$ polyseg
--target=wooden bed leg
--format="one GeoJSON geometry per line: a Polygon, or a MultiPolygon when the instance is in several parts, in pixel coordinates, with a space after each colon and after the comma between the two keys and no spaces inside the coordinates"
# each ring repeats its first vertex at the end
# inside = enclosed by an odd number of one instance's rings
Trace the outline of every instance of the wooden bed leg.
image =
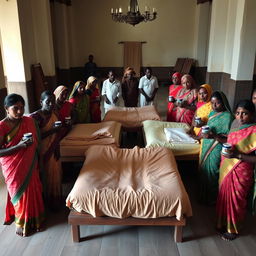
{"type": "Polygon", "coordinates": [[[80,242],[80,226],[78,225],[71,225],[71,229],[72,233],[73,242],[80,242]]]}
{"type": "Polygon", "coordinates": [[[175,226],[174,235],[174,241],[177,243],[182,242],[182,226],[175,226]]]}

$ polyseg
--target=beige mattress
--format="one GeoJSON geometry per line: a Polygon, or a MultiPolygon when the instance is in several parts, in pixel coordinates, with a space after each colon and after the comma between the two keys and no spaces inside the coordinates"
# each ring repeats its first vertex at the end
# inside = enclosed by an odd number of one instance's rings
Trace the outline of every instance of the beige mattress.
{"type": "Polygon", "coordinates": [[[75,125],[69,133],[64,137],[60,143],[60,153],[61,157],[71,157],[84,156],[89,146],[94,145],[108,145],[120,147],[120,140],[121,124],[113,121],[109,122],[105,122],[88,124],[79,124],[75,125]]]}
{"type": "Polygon", "coordinates": [[[200,147],[200,143],[190,144],[185,144],[187,143],[179,144],[171,143],[167,141],[166,136],[164,132],[164,128],[183,128],[186,130],[190,129],[188,125],[184,123],[167,122],[159,121],[144,121],[143,124],[143,129],[146,147],[165,147],[171,149],[173,153],[175,156],[179,156],[194,155],[199,154],[200,147]]]}
{"type": "Polygon", "coordinates": [[[177,169],[176,162],[171,151],[166,148],[143,148],[123,149],[106,146],[105,147],[93,146],[87,150],[86,159],[72,190],[66,200],[67,206],[74,209],[79,212],[83,212],[88,213],[95,217],[100,216],[107,216],[119,218],[124,218],[132,216],[139,218],[154,218],[170,216],[175,216],[179,221],[183,216],[192,216],[192,211],[189,199],[177,169]]]}
{"type": "Polygon", "coordinates": [[[129,128],[136,127],[142,127],[142,122],[146,120],[161,120],[159,115],[155,107],[156,106],[146,106],[142,107],[129,107],[131,108],[125,107],[114,107],[109,110],[106,114],[103,121],[116,121],[121,123],[123,127],[129,128]]]}

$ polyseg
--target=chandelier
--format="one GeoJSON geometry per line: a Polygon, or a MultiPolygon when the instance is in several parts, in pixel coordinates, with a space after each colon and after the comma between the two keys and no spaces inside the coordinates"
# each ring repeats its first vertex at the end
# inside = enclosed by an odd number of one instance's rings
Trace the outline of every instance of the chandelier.
{"type": "Polygon", "coordinates": [[[145,6],[145,13],[140,13],[139,8],[138,1],[136,0],[130,0],[130,4],[128,7],[128,12],[125,14],[122,13],[122,9],[120,6],[119,10],[117,7],[116,9],[112,8],[111,9],[112,20],[116,22],[128,23],[134,26],[138,24],[143,21],[145,22],[150,21],[152,21],[156,19],[157,13],[155,8],[152,9],[152,13],[150,13],[149,7],[145,6]]]}

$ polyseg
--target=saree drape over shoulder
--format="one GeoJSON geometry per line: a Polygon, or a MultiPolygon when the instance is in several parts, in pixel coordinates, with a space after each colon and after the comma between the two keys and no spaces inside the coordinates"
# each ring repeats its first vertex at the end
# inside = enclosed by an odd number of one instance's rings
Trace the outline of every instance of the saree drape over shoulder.
{"type": "Polygon", "coordinates": [[[8,148],[17,145],[20,141],[24,133],[32,132],[33,136],[33,144],[6,156],[0,157],[0,161],[7,186],[8,194],[6,210],[5,224],[10,224],[15,221],[16,226],[23,229],[23,236],[29,235],[31,233],[38,230],[44,220],[44,207],[42,197],[42,188],[39,177],[39,163],[38,159],[39,155],[39,145],[40,135],[36,123],[32,118],[23,116],[19,124],[12,129],[3,121],[0,121],[0,136],[4,136],[4,148],[8,148]]]}
{"type": "MultiPolygon", "coordinates": [[[[211,102],[208,102],[204,104],[197,108],[195,115],[201,118],[201,120],[205,123],[207,123],[210,112],[212,111],[211,102]]],[[[201,128],[195,127],[194,126],[194,131],[195,135],[199,135],[201,130],[201,128]]]]}
{"type": "MultiPolygon", "coordinates": [[[[221,158],[221,154],[222,144],[215,139],[201,139],[200,160],[200,166],[199,164],[200,172],[200,202],[207,204],[212,204],[216,202],[217,195],[218,191],[218,187],[219,169],[221,158]]],[[[215,134],[228,134],[231,124],[233,120],[233,114],[227,111],[222,112],[218,112],[212,111],[209,116],[209,119],[207,124],[210,128],[215,134]]]]}
{"type": "MultiPolygon", "coordinates": [[[[195,111],[193,111],[189,109],[176,106],[175,106],[170,113],[168,117],[170,121],[175,122],[187,123],[187,124],[191,125],[192,121],[195,111]]],[[[196,89],[192,89],[188,90],[187,89],[183,87],[181,90],[180,89],[176,95],[177,100],[178,99],[181,99],[185,101],[190,105],[195,104],[197,97],[197,91],[196,89]]]]}
{"type": "MultiPolygon", "coordinates": [[[[168,95],[169,97],[172,96],[175,98],[176,98],[178,93],[183,87],[182,85],[175,85],[173,84],[169,86],[169,93],[168,95]]],[[[170,102],[168,101],[167,117],[167,121],[173,121],[175,117],[172,116],[172,111],[175,106],[176,105],[172,102],[170,102]]]]}
{"type": "Polygon", "coordinates": [[[92,93],[90,97],[90,110],[91,122],[93,123],[97,123],[101,122],[101,116],[100,101],[97,101],[95,100],[100,99],[100,90],[97,88],[95,88],[92,93]]]}
{"type": "MultiPolygon", "coordinates": [[[[219,187],[219,192],[217,202],[217,227],[221,228],[225,227],[229,233],[236,233],[237,235],[240,226],[245,217],[247,201],[249,192],[254,182],[254,166],[252,163],[248,163],[235,158],[227,159],[229,158],[222,157],[220,168],[219,187]]],[[[251,124],[249,125],[244,125],[239,128],[230,131],[227,142],[231,144],[240,152],[244,154],[249,154],[256,150],[256,124],[251,124]]]]}
{"type": "Polygon", "coordinates": [[[90,115],[89,106],[90,100],[88,95],[84,95],[81,97],[73,97],[69,99],[69,102],[73,104],[77,119],[77,123],[89,123],[90,121],[90,115]]]}
{"type": "MultiPolygon", "coordinates": [[[[42,155],[44,173],[46,184],[45,193],[48,199],[49,205],[54,207],[59,205],[62,193],[61,186],[62,172],[61,163],[59,159],[59,144],[61,137],[61,133],[54,133],[43,139],[41,143],[41,157],[42,155]]],[[[58,120],[57,116],[54,112],[50,115],[48,119],[43,119],[41,115],[37,112],[30,115],[38,121],[39,127],[42,133],[49,131],[54,126],[54,122],[58,120]]]]}

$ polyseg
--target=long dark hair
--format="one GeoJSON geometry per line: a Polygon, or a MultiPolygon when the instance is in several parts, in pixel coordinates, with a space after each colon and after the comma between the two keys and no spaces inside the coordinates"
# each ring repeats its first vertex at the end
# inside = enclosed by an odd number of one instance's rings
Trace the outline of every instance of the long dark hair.
{"type": "Polygon", "coordinates": [[[251,100],[242,100],[238,102],[236,106],[236,109],[240,107],[244,108],[245,109],[251,113],[252,114],[256,113],[255,112],[255,106],[251,100]]]}
{"type": "Polygon", "coordinates": [[[7,95],[4,100],[4,106],[6,107],[10,107],[17,103],[17,102],[21,102],[24,106],[25,105],[25,101],[22,96],[14,93],[7,95]]]}
{"type": "Polygon", "coordinates": [[[222,104],[226,111],[230,112],[233,116],[233,113],[231,109],[227,98],[225,94],[221,91],[215,91],[211,96],[211,98],[217,98],[222,104]]]}

